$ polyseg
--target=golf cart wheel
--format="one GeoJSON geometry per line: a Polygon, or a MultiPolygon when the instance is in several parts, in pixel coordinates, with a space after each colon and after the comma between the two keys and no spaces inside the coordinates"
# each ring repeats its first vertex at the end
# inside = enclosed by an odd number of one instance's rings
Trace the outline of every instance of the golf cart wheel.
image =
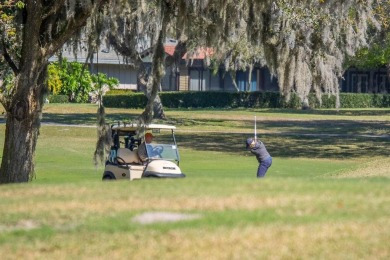
{"type": "Polygon", "coordinates": [[[102,178],[103,181],[115,180],[116,179],[114,175],[112,175],[114,174],[110,172],[106,172],[106,174],[105,172],[102,178]]]}

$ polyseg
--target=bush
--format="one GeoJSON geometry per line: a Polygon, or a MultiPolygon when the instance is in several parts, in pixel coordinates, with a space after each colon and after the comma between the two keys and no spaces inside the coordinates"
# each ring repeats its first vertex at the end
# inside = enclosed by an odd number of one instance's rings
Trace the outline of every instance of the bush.
{"type": "Polygon", "coordinates": [[[69,99],[67,95],[51,95],[46,98],[49,100],[49,103],[68,103],[69,101],[69,99]]]}
{"type": "Polygon", "coordinates": [[[112,89],[105,94],[107,95],[129,95],[137,92],[133,91],[135,90],[119,89],[112,89]]]}
{"type": "MultiPolygon", "coordinates": [[[[292,94],[288,103],[279,92],[223,92],[205,91],[199,92],[187,91],[185,92],[163,92],[159,94],[164,107],[171,108],[205,108],[209,107],[228,108],[246,107],[247,108],[285,108],[300,109],[302,105],[300,99],[296,94],[292,94]]],[[[374,94],[341,93],[340,98],[341,108],[357,108],[390,107],[390,95],[374,94]]],[[[117,92],[111,90],[104,98],[104,105],[107,107],[130,108],[144,108],[147,102],[146,96],[142,93],[135,93],[131,91],[122,90],[117,92]]],[[[336,97],[331,95],[322,95],[322,106],[316,98],[314,93],[309,96],[309,102],[312,108],[335,108],[336,101],[336,97]]]]}
{"type": "Polygon", "coordinates": [[[105,107],[126,108],[143,108],[146,106],[147,100],[146,96],[142,93],[132,93],[134,94],[119,95],[115,95],[109,94],[105,95],[103,99],[103,103],[105,107]]]}
{"type": "Polygon", "coordinates": [[[232,93],[226,92],[179,92],[181,95],[177,95],[174,91],[169,93],[161,93],[160,95],[163,105],[169,107],[184,107],[186,108],[191,107],[195,108],[210,107],[230,107],[232,103],[233,99],[232,93]],[[171,106],[165,104],[167,103],[171,106]]]}
{"type": "Polygon", "coordinates": [[[92,91],[96,95],[103,91],[105,87],[111,88],[119,84],[119,80],[115,78],[108,78],[106,74],[101,73],[95,74],[91,74],[89,70],[85,69],[83,64],[78,62],[68,62],[65,58],[60,62],[54,62],[48,66],[48,81],[47,81],[50,92],[54,95],[66,95],[71,102],[84,103],[88,102],[92,91]]]}

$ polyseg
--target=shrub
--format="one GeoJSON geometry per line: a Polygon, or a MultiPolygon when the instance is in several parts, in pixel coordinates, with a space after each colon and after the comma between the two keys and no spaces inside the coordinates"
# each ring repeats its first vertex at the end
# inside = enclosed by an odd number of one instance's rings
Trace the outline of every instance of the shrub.
{"type": "Polygon", "coordinates": [[[69,102],[68,97],[67,95],[50,95],[46,98],[49,100],[49,103],[67,103],[69,102]]]}
{"type": "MultiPolygon", "coordinates": [[[[187,92],[163,92],[159,94],[163,105],[168,108],[204,108],[208,107],[231,108],[241,107],[252,108],[285,108],[300,109],[302,105],[300,99],[296,94],[292,94],[288,103],[279,92],[221,92],[207,91],[197,92],[189,91],[187,92]]],[[[390,95],[373,94],[340,93],[340,98],[341,108],[347,108],[390,107],[390,95]]],[[[111,91],[105,96],[104,103],[105,107],[138,108],[144,108],[146,104],[147,100],[143,93],[134,93],[130,91],[121,91],[114,95],[115,91],[111,91]]],[[[312,108],[335,108],[336,101],[336,97],[331,95],[322,95],[322,106],[315,96],[314,94],[309,95],[309,102],[312,108]]]]}
{"type": "Polygon", "coordinates": [[[121,89],[112,89],[105,94],[107,95],[129,95],[137,92],[133,91],[135,90],[121,89]]]}
{"type": "Polygon", "coordinates": [[[61,90],[62,86],[61,76],[60,75],[61,73],[58,65],[54,64],[50,64],[48,67],[48,78],[47,82],[49,90],[50,90],[53,95],[57,95],[61,90]]]}
{"type": "Polygon", "coordinates": [[[48,86],[51,93],[55,95],[59,94],[68,96],[68,100],[72,102],[84,103],[89,101],[90,92],[95,92],[94,95],[103,95],[102,90],[106,87],[111,88],[119,84],[119,80],[115,78],[108,78],[106,74],[100,73],[92,75],[88,69],[84,68],[84,64],[77,62],[68,62],[65,58],[60,62],[54,62],[49,65],[48,74],[48,86]]]}
{"type": "Polygon", "coordinates": [[[104,97],[103,101],[103,105],[106,107],[125,108],[144,108],[146,105],[147,101],[146,96],[142,93],[135,93],[131,94],[121,95],[116,95],[108,94],[104,97]]]}

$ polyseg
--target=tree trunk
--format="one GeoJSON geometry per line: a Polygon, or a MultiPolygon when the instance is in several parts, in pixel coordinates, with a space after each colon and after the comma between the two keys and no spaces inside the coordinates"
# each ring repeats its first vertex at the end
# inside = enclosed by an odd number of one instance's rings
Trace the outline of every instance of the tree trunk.
{"type": "Polygon", "coordinates": [[[237,92],[240,92],[240,90],[237,84],[236,79],[236,71],[229,71],[229,74],[232,80],[233,85],[237,92]]]}
{"type": "Polygon", "coordinates": [[[42,112],[44,88],[43,85],[46,66],[42,65],[43,71],[36,73],[29,71],[25,73],[22,72],[17,79],[15,88],[17,92],[10,101],[9,105],[5,107],[7,114],[5,136],[2,161],[0,171],[0,184],[27,182],[33,178],[34,174],[34,164],[35,150],[39,133],[40,123],[40,119],[42,112]]]}
{"type": "Polygon", "coordinates": [[[150,87],[148,84],[147,90],[148,88],[146,95],[148,99],[145,109],[141,117],[144,124],[149,124],[152,120],[152,118],[156,118],[154,115],[156,107],[160,102],[156,101],[158,94],[158,90],[163,74],[163,68],[164,70],[163,63],[164,51],[163,42],[165,38],[165,28],[163,27],[160,32],[153,56],[153,63],[151,75],[149,77],[149,81],[150,87]]]}
{"type": "Polygon", "coordinates": [[[246,91],[251,91],[252,83],[252,78],[253,66],[255,65],[251,64],[249,67],[248,76],[248,83],[246,89],[246,91]]]}
{"type": "MultiPolygon", "coordinates": [[[[4,183],[27,182],[31,179],[34,174],[34,165],[31,158],[34,158],[35,148],[39,129],[38,127],[32,128],[30,126],[36,124],[35,120],[33,116],[28,116],[21,121],[8,113],[7,114],[7,118],[5,136],[5,141],[2,162],[0,172],[0,183],[4,184],[4,183]],[[17,163],[12,161],[13,158],[17,158],[21,163],[17,163]]],[[[20,102],[17,109],[21,111],[26,109],[27,103],[20,102]]]]}
{"type": "MultiPolygon", "coordinates": [[[[164,62],[165,51],[164,50],[164,42],[165,42],[167,26],[169,21],[168,7],[166,5],[167,3],[162,2],[161,5],[162,23],[159,32],[155,48],[153,54],[152,67],[152,71],[149,80],[148,90],[147,93],[148,101],[145,109],[141,116],[143,123],[148,124],[151,122],[153,117],[156,118],[156,116],[153,116],[153,113],[158,113],[163,111],[160,99],[155,100],[158,96],[158,92],[161,81],[165,73],[164,62]]],[[[162,114],[164,117],[166,116],[162,114]]]]}
{"type": "Polygon", "coordinates": [[[163,105],[161,101],[160,97],[157,93],[155,100],[154,99],[153,110],[153,118],[158,119],[166,119],[166,116],[164,112],[163,105]]]}
{"type": "MultiPolygon", "coordinates": [[[[144,92],[144,93],[148,100],[150,99],[152,89],[147,87],[148,83],[148,78],[152,79],[153,77],[152,75],[150,76],[147,74],[146,69],[141,59],[140,61],[136,63],[138,64],[137,81],[138,89],[144,92]]],[[[157,92],[154,100],[153,101],[153,118],[158,119],[166,119],[165,113],[164,112],[163,105],[159,96],[157,92]]]]}
{"type": "MultiPolygon", "coordinates": [[[[24,6],[23,25],[17,25],[21,30],[16,30],[16,40],[21,43],[16,45],[13,55],[6,55],[5,59],[14,74],[14,84],[8,96],[2,96],[1,100],[7,112],[5,138],[0,173],[0,183],[28,182],[34,175],[34,164],[35,150],[39,133],[43,102],[43,98],[46,91],[45,78],[46,80],[48,59],[53,55],[78,31],[85,26],[87,20],[94,12],[98,12],[104,4],[108,4],[108,0],[97,0],[71,7],[68,2],[62,1],[24,0],[24,6]]],[[[7,54],[5,44],[2,48],[1,58],[7,54]]]]}
{"type": "MultiPolygon", "coordinates": [[[[147,87],[149,75],[148,74],[145,66],[142,60],[139,55],[132,50],[132,46],[129,47],[125,42],[118,42],[116,38],[112,35],[110,35],[109,40],[110,44],[122,55],[130,58],[135,65],[136,68],[138,68],[137,73],[137,90],[143,92],[149,101],[151,94],[151,90],[148,90],[148,87],[147,87]]],[[[153,118],[162,119],[166,119],[166,118],[161,100],[158,93],[153,101],[153,118]]]]}

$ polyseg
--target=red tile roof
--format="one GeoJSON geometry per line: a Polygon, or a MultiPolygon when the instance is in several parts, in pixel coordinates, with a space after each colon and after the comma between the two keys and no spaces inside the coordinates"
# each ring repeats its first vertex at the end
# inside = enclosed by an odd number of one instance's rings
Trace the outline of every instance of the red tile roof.
{"type": "MultiPolygon", "coordinates": [[[[213,55],[214,53],[212,49],[213,48],[199,48],[194,54],[189,57],[188,58],[191,59],[200,59],[202,60],[213,55]]],[[[165,45],[164,47],[165,51],[168,55],[173,56],[175,49],[175,45],[165,45]]],[[[184,54],[182,58],[185,59],[187,59],[187,53],[185,54],[184,54]]]]}
{"type": "Polygon", "coordinates": [[[174,45],[166,45],[164,46],[165,52],[166,53],[171,56],[173,56],[175,49],[176,46],[174,45]]]}

